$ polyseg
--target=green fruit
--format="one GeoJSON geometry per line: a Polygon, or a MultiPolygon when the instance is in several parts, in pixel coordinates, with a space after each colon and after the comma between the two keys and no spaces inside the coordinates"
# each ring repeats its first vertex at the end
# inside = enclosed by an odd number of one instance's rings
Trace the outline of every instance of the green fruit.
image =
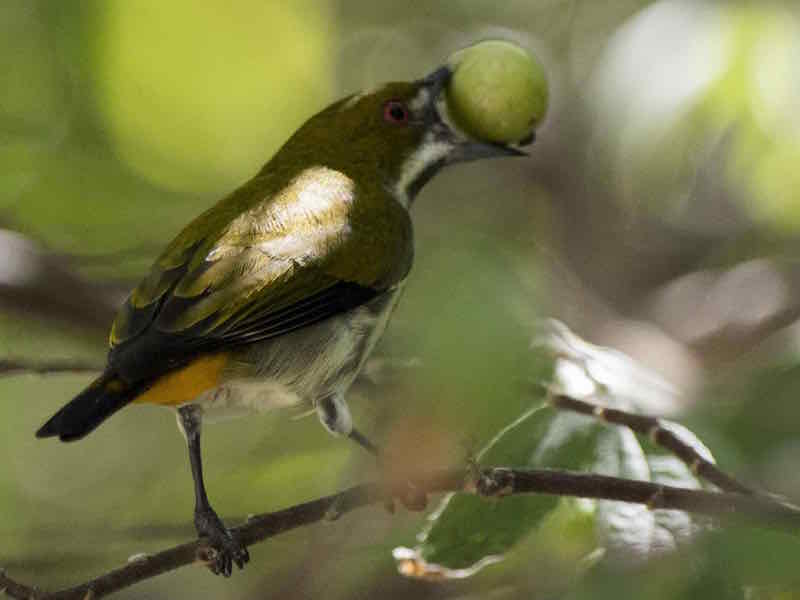
{"type": "Polygon", "coordinates": [[[542,65],[524,49],[514,43],[498,40],[489,40],[465,48],[452,55],[448,62],[454,72],[446,91],[447,109],[455,125],[471,136],[482,140],[501,143],[511,143],[520,141],[529,136],[545,115],[548,103],[548,85],[542,65]]]}

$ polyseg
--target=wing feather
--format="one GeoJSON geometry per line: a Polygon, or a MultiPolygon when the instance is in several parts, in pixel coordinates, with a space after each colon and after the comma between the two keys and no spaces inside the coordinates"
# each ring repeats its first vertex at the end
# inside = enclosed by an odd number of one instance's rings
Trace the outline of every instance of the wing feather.
{"type": "MultiPolygon", "coordinates": [[[[201,354],[235,346],[261,342],[313,324],[366,303],[405,277],[411,262],[411,232],[407,214],[391,214],[377,221],[396,229],[376,232],[370,221],[366,221],[352,182],[340,173],[325,168],[326,186],[305,173],[295,178],[274,198],[259,202],[249,200],[250,208],[235,216],[229,204],[236,199],[235,195],[202,216],[178,236],[154,265],[150,273],[131,294],[112,327],[109,363],[125,380],[137,382],[150,379],[185,364],[201,354]],[[359,281],[351,265],[369,262],[368,277],[359,281]],[[203,236],[197,233],[219,221],[219,228],[203,236]],[[372,261],[365,254],[373,252],[372,261]]],[[[261,187],[247,185],[238,194],[266,193],[261,187]]]]}

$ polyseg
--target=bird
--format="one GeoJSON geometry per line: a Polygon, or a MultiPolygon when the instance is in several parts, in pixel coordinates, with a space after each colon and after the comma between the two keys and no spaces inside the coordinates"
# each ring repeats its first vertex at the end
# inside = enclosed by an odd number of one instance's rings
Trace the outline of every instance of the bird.
{"type": "Polygon", "coordinates": [[[449,122],[441,102],[454,70],[447,64],[418,80],[386,83],[371,90],[346,96],[313,116],[294,133],[254,177],[194,219],[169,244],[119,310],[110,330],[106,368],[89,386],[61,408],[35,432],[38,438],[57,437],[65,443],[83,438],[120,409],[131,404],[155,404],[173,408],[187,445],[195,496],[194,526],[214,551],[209,566],[214,573],[230,577],[234,563],[241,569],[249,560],[248,549],[213,509],[204,484],[200,438],[203,420],[263,411],[279,406],[304,405],[314,408],[323,426],[333,434],[349,438],[375,455],[380,449],[354,425],[346,400],[347,392],[383,332],[402,292],[414,258],[413,230],[409,210],[422,187],[445,166],[482,159],[528,155],[515,144],[494,143],[471,138],[449,122]]]}

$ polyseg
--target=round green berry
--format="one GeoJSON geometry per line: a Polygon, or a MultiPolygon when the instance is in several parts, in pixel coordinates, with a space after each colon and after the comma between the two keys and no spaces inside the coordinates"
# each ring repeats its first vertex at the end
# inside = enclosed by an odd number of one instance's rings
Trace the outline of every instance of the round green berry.
{"type": "Polygon", "coordinates": [[[538,61],[524,49],[514,43],[498,40],[489,40],[465,48],[452,55],[447,63],[454,72],[446,91],[447,110],[456,125],[469,135],[482,140],[501,143],[512,143],[520,141],[529,136],[545,115],[548,103],[548,87],[544,69],[538,61]]]}

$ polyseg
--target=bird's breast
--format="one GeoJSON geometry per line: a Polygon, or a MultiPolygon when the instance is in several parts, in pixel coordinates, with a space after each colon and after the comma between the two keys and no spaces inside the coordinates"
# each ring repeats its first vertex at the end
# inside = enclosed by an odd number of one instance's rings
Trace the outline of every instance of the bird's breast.
{"type": "Polygon", "coordinates": [[[341,315],[267,341],[244,347],[231,354],[226,364],[220,384],[206,391],[192,402],[202,405],[207,419],[218,420],[299,404],[313,405],[317,400],[334,392],[344,393],[355,379],[385,329],[402,291],[401,284],[364,305],[341,315]]]}

